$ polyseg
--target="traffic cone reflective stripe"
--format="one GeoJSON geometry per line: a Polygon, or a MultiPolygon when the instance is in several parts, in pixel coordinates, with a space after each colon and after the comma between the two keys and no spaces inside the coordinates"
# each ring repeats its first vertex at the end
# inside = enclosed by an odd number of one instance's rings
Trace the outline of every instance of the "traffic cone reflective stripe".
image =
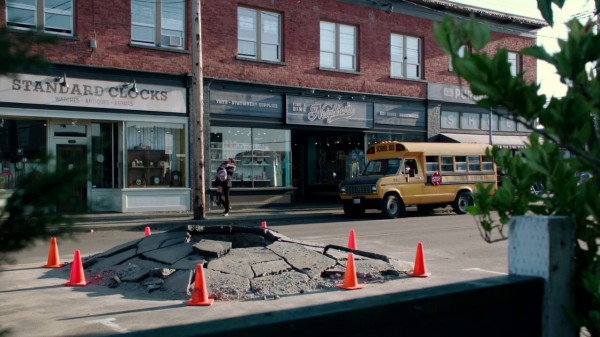
{"type": "Polygon", "coordinates": [[[150,236],[151,234],[151,230],[149,226],[146,226],[145,229],[145,237],[150,236]]]}
{"type": "Polygon", "coordinates": [[[60,262],[57,244],[57,241],[55,237],[52,237],[50,242],[50,246],[48,255],[47,264],[41,267],[46,268],[60,268],[64,265],[60,263],[60,262]]]}
{"type": "Polygon", "coordinates": [[[70,281],[64,284],[66,286],[85,286],[90,282],[86,282],[83,267],[79,250],[75,250],[74,257],[71,270],[70,281]]]}
{"type": "Polygon", "coordinates": [[[346,269],[344,277],[344,283],[341,285],[337,285],[338,288],[348,290],[356,290],[364,288],[364,286],[358,284],[356,272],[355,267],[354,254],[349,252],[348,259],[346,269]]]}
{"type": "Polygon", "coordinates": [[[355,236],[355,232],[354,229],[351,229],[349,237],[348,246],[349,249],[356,250],[357,248],[355,236]]]}
{"type": "Polygon", "coordinates": [[[417,252],[413,271],[410,275],[410,276],[417,277],[426,277],[430,276],[430,273],[427,273],[422,243],[418,243],[417,252]]]}
{"type": "Polygon", "coordinates": [[[194,286],[192,294],[192,299],[186,304],[189,306],[208,306],[213,305],[214,299],[208,297],[202,264],[197,264],[194,286]]]}

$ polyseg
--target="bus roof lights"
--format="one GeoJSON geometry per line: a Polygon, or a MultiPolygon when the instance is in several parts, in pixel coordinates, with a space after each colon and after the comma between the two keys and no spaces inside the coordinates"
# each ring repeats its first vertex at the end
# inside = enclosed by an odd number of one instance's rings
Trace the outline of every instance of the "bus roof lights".
{"type": "Polygon", "coordinates": [[[396,150],[397,152],[406,151],[406,148],[401,144],[396,144],[396,150]]]}

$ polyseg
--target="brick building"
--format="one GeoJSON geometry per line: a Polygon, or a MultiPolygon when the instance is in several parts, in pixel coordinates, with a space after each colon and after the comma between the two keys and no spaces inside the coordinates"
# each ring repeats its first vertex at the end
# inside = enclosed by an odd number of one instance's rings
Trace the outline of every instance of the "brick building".
{"type": "MultiPolygon", "coordinates": [[[[386,0],[311,0],[289,1],[253,0],[203,0],[201,7],[206,163],[207,195],[218,166],[229,156],[237,160],[232,196],[235,203],[281,204],[322,195],[336,195],[339,182],[363,167],[365,147],[382,140],[427,141],[484,141],[489,135],[488,112],[476,107],[469,93],[449,68],[449,59],[436,44],[432,27],[446,14],[463,18],[471,15],[491,25],[493,40],[486,51],[492,53],[501,46],[509,50],[515,72],[524,72],[527,80],[536,81],[536,60],[517,54],[524,47],[535,44],[535,31],[542,27],[542,22],[437,0],[392,1],[386,0]]],[[[43,153],[53,154],[57,159],[50,165],[69,166],[85,163],[91,167],[90,179],[80,192],[95,209],[128,212],[190,209],[189,117],[199,109],[192,102],[192,5],[186,0],[81,1],[71,0],[8,0],[1,2],[0,22],[16,34],[33,29],[58,38],[60,44],[43,47],[43,52],[53,66],[45,71],[21,71],[16,78],[0,77],[0,149],[2,153],[1,190],[9,194],[20,174],[37,169],[34,158],[43,153]]],[[[512,147],[526,131],[492,113],[495,143],[512,147]]]]}

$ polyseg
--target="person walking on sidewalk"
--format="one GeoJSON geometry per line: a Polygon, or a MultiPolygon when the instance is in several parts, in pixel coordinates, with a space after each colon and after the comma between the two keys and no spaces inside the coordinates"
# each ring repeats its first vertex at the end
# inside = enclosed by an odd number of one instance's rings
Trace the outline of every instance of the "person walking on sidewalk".
{"type": "MultiPolygon", "coordinates": [[[[231,208],[230,199],[230,189],[232,186],[232,179],[236,168],[235,164],[235,160],[233,158],[229,158],[225,164],[224,162],[224,169],[227,175],[225,181],[220,181],[218,173],[217,178],[220,182],[220,186],[222,191],[221,195],[222,195],[221,203],[225,210],[224,211],[223,216],[228,216],[231,208]]],[[[221,170],[221,167],[218,169],[221,170]]]]}

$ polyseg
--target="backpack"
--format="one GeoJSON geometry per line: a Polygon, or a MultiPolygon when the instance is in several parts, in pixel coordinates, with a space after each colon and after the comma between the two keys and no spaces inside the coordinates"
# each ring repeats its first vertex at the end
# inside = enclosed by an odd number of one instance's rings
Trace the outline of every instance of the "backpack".
{"type": "Polygon", "coordinates": [[[221,167],[221,168],[218,169],[217,175],[217,179],[219,182],[223,182],[227,181],[228,176],[227,173],[226,169],[221,167]]]}

